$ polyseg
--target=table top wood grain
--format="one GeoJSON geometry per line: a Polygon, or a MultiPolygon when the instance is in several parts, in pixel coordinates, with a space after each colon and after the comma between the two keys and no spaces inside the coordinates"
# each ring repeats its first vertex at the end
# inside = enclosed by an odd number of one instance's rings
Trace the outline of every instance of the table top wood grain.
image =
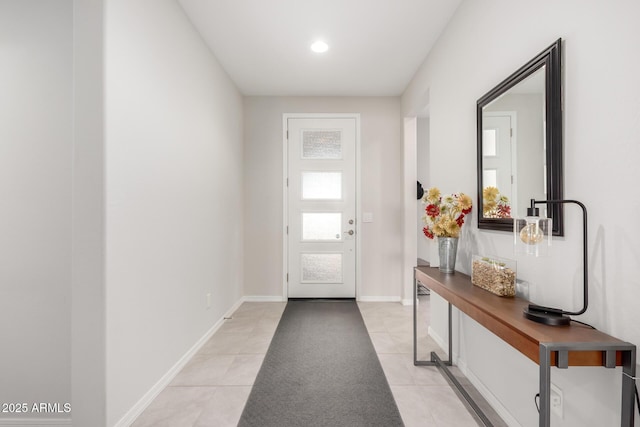
{"type": "MultiPolygon", "coordinates": [[[[591,344],[596,347],[600,344],[604,345],[617,344],[623,345],[627,343],[590,327],[573,322],[567,326],[550,326],[537,323],[525,318],[523,312],[530,302],[517,297],[500,297],[472,284],[469,276],[459,272],[448,274],[440,272],[438,268],[419,264],[415,271],[417,280],[526,356],[539,365],[540,343],[555,344],[591,344]]],[[[568,351],[569,366],[604,366],[604,351],[568,351]]],[[[618,366],[622,365],[622,354],[617,351],[616,362],[618,366]]],[[[554,351],[551,358],[551,364],[556,365],[557,355],[554,351]]]]}

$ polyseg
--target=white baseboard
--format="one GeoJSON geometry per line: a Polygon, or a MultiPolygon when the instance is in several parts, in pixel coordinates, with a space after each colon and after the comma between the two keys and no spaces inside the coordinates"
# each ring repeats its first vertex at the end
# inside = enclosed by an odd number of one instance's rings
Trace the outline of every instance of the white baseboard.
{"type": "Polygon", "coordinates": [[[243,302],[286,302],[287,300],[288,299],[281,297],[283,296],[247,296],[243,297],[243,302]]]}
{"type": "Polygon", "coordinates": [[[34,427],[47,426],[68,427],[72,427],[72,418],[0,418],[0,426],[7,427],[34,427]]]}
{"type": "Polygon", "coordinates": [[[198,351],[213,335],[224,323],[224,318],[231,316],[245,300],[245,298],[241,298],[182,356],[140,400],[116,423],[114,427],[129,427],[136,419],[166,387],[198,351]]]}
{"type": "Polygon", "coordinates": [[[458,359],[457,365],[461,372],[466,376],[469,381],[478,391],[491,406],[502,419],[509,427],[522,427],[520,423],[516,420],[494,395],[482,382],[473,372],[469,370],[466,364],[463,360],[458,359]]]}
{"type": "MultiPolygon", "coordinates": [[[[411,299],[407,299],[403,300],[398,296],[361,296],[357,298],[357,301],[366,302],[399,302],[405,305],[413,305],[413,301],[411,299]]],[[[245,302],[286,302],[287,298],[279,296],[246,296],[241,299],[245,302]]]]}
{"type": "Polygon", "coordinates": [[[401,298],[398,296],[361,296],[356,299],[361,302],[401,302],[401,298]]]}

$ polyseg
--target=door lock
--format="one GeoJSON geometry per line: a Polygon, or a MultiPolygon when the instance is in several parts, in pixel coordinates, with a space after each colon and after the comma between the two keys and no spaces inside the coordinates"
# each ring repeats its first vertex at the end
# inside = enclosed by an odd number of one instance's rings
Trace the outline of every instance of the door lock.
{"type": "Polygon", "coordinates": [[[354,220],[352,219],[351,219],[347,222],[351,225],[354,224],[354,220]]]}

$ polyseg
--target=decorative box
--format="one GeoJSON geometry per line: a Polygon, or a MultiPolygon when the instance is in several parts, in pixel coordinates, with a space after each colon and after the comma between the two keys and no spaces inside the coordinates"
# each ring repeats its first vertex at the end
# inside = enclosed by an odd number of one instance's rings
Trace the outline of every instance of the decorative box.
{"type": "Polygon", "coordinates": [[[511,297],[515,296],[516,274],[516,261],[508,259],[490,256],[473,255],[471,280],[474,285],[500,296],[511,297]]]}

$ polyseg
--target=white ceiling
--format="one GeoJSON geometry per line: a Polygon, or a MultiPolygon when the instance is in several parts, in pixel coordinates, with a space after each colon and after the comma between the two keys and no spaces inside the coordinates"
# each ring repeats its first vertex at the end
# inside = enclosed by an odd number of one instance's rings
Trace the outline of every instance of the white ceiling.
{"type": "Polygon", "coordinates": [[[212,51],[244,95],[293,96],[389,96],[400,95],[406,87],[454,12],[461,0],[178,0],[212,51]],[[317,54],[310,51],[310,43],[319,38],[324,39],[330,46],[328,53],[317,54]]]}

